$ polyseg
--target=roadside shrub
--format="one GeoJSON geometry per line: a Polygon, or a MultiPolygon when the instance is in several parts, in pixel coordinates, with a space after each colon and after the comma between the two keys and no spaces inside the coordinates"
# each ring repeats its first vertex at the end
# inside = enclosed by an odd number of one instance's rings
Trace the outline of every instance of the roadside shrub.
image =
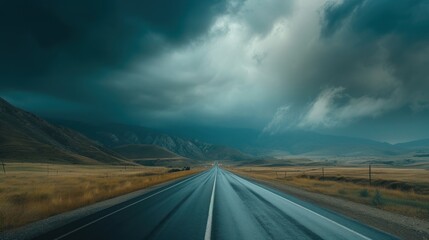
{"type": "Polygon", "coordinates": [[[368,189],[361,189],[359,193],[360,197],[368,197],[369,195],[369,193],[368,189]]]}
{"type": "Polygon", "coordinates": [[[379,190],[376,190],[375,194],[372,200],[372,204],[375,206],[379,206],[383,205],[384,200],[381,193],[380,194],[379,190]]]}

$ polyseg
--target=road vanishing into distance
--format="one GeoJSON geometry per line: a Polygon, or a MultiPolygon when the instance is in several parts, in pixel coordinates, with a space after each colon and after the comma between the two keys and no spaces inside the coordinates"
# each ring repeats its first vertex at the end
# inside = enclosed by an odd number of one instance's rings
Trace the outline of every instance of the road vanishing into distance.
{"type": "Polygon", "coordinates": [[[369,239],[380,240],[397,238],[367,226],[275,190],[244,179],[216,165],[209,170],[173,183],[76,221],[41,236],[37,239],[164,239],[168,240],[179,239],[191,240],[196,239],[222,239],[235,240],[270,239],[369,239]]]}

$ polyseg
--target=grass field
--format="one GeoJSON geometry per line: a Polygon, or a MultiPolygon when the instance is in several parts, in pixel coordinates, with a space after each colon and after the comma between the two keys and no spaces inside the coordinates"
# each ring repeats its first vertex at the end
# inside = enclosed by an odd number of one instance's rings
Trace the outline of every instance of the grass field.
{"type": "Polygon", "coordinates": [[[202,168],[169,173],[167,168],[159,167],[125,166],[112,166],[68,165],[25,163],[7,163],[5,175],[0,165],[0,231],[10,229],[60,213],[137,190],[195,173],[203,170],[202,168]]]}
{"type": "Polygon", "coordinates": [[[426,220],[429,220],[429,171],[425,169],[390,168],[380,167],[372,167],[371,172],[371,187],[369,184],[368,167],[335,167],[323,168],[305,167],[240,167],[238,168],[229,168],[230,170],[250,177],[282,183],[310,191],[337,197],[377,207],[389,211],[426,220]]]}

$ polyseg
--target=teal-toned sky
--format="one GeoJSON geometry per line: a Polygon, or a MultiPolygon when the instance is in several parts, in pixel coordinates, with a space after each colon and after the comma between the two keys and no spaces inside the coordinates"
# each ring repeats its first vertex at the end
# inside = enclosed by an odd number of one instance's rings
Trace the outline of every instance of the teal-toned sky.
{"type": "Polygon", "coordinates": [[[114,0],[92,1],[18,1],[1,2],[0,11],[0,95],[16,105],[47,117],[92,121],[112,121],[158,127],[167,127],[173,125],[192,125],[253,128],[271,134],[293,129],[302,129],[341,135],[357,136],[392,142],[396,142],[429,137],[429,2],[425,0],[351,0],[337,1],[315,0],[300,1],[270,0],[230,0],[124,1],[114,0]]]}

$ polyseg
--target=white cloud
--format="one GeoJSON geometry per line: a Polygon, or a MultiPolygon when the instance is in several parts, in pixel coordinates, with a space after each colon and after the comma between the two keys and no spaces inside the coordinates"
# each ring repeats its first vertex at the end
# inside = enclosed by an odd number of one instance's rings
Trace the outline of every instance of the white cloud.
{"type": "Polygon", "coordinates": [[[286,129],[288,125],[287,124],[288,115],[290,108],[289,106],[283,106],[278,108],[271,121],[264,127],[263,132],[263,133],[274,134],[275,134],[282,131],[286,129]]]}
{"type": "Polygon", "coordinates": [[[342,87],[334,87],[323,90],[316,99],[305,108],[297,111],[291,111],[291,106],[285,106],[279,107],[269,123],[265,127],[263,132],[273,134],[281,132],[290,129],[304,129],[329,128],[347,125],[363,118],[373,117],[372,118],[381,116],[385,113],[394,109],[400,108],[403,104],[400,91],[396,91],[387,97],[377,97],[363,96],[355,98],[345,94],[346,89],[342,87]]]}
{"type": "Polygon", "coordinates": [[[342,97],[342,92],[343,94],[344,88],[342,87],[335,87],[337,88],[332,88],[322,91],[315,101],[311,104],[309,109],[307,113],[305,113],[301,120],[298,124],[299,127],[303,127],[312,126],[312,127],[319,126],[329,127],[337,124],[338,119],[335,117],[337,106],[336,100],[342,97]]]}

